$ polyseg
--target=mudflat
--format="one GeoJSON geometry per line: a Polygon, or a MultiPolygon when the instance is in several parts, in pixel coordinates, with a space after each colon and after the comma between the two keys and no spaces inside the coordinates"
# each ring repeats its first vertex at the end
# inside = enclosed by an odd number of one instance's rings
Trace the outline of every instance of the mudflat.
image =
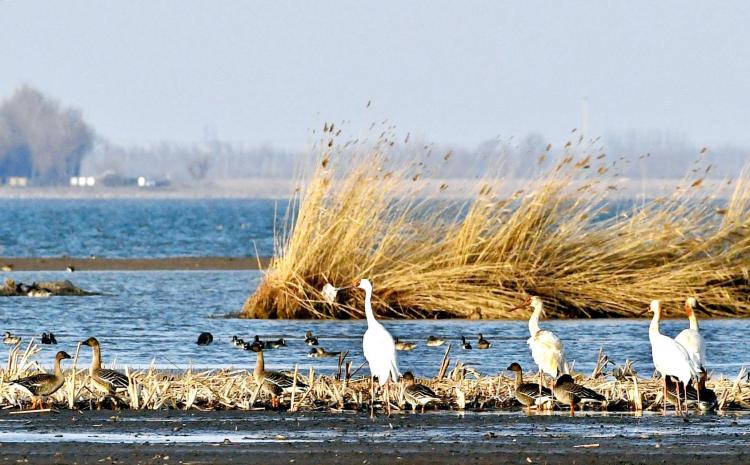
{"type": "Polygon", "coordinates": [[[649,413],[642,416],[630,414],[581,414],[572,418],[563,414],[527,415],[523,413],[432,412],[422,415],[404,413],[372,420],[362,413],[282,413],[262,411],[244,412],[183,412],[177,411],[69,412],[13,415],[7,410],[0,413],[0,456],[3,462],[92,464],[111,463],[181,463],[348,464],[439,463],[454,464],[479,463],[678,464],[738,464],[750,462],[750,415],[746,413],[682,417],[649,413]]]}

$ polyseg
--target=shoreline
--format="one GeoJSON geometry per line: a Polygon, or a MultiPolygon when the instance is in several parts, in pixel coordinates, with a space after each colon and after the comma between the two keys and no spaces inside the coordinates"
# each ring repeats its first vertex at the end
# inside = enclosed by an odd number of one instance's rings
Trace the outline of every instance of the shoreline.
{"type": "Polygon", "coordinates": [[[572,418],[562,415],[527,415],[522,412],[498,415],[472,412],[445,414],[401,414],[390,417],[379,416],[372,420],[364,413],[342,417],[316,413],[294,414],[260,411],[244,414],[217,412],[119,412],[97,411],[26,414],[21,417],[1,411],[0,420],[21,420],[3,423],[0,429],[0,451],[8,462],[97,464],[102,463],[262,463],[270,465],[295,463],[366,464],[562,463],[595,464],[610,461],[633,464],[692,464],[745,463],[748,459],[748,416],[692,416],[685,420],[676,416],[646,415],[595,415],[572,418]]]}
{"type": "Polygon", "coordinates": [[[271,257],[175,257],[153,258],[94,258],[72,257],[0,257],[0,266],[4,267],[3,272],[7,273],[17,271],[66,271],[67,267],[72,266],[77,271],[138,271],[161,270],[250,270],[261,271],[267,269],[271,261],[271,257]]]}

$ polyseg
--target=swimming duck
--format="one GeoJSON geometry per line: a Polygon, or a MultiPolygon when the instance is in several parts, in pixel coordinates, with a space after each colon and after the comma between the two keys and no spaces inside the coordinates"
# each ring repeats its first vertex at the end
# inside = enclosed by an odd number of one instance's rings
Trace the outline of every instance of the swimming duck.
{"type": "Polygon", "coordinates": [[[3,343],[9,345],[17,345],[21,343],[21,337],[17,336],[13,336],[10,332],[6,331],[3,338],[3,343]]]}
{"type": "Polygon", "coordinates": [[[401,341],[397,338],[396,337],[394,341],[396,349],[396,350],[401,351],[410,351],[415,349],[416,347],[416,343],[411,342],[401,341]]]}
{"type": "Polygon", "coordinates": [[[575,405],[579,403],[592,403],[597,402],[601,404],[606,403],[606,398],[600,394],[590,389],[576,383],[569,374],[562,374],[556,381],[554,385],[554,397],[562,403],[570,406],[570,413],[574,416],[575,405]]]}
{"type": "MultiPolygon", "coordinates": [[[[278,408],[280,402],[279,399],[284,393],[291,393],[294,383],[293,377],[285,373],[274,371],[265,371],[263,348],[258,344],[251,344],[251,350],[257,353],[256,365],[253,373],[255,382],[260,384],[262,390],[271,395],[273,408],[278,408]]],[[[296,388],[299,391],[305,391],[309,386],[297,379],[296,388]]]]}
{"type": "Polygon", "coordinates": [[[232,345],[235,347],[239,348],[243,348],[245,344],[244,340],[240,338],[239,339],[237,335],[234,335],[231,340],[232,345]]]}
{"type": "Polygon", "coordinates": [[[341,353],[340,351],[336,352],[332,352],[326,351],[324,348],[318,347],[312,348],[308,354],[308,357],[315,358],[328,358],[339,357],[341,353]]]}
{"type": "Polygon", "coordinates": [[[478,349],[488,349],[491,347],[492,343],[484,338],[482,334],[480,333],[478,337],[477,345],[478,349]]]}
{"type": "Polygon", "coordinates": [[[70,355],[63,351],[61,351],[56,354],[54,366],[54,373],[40,373],[9,382],[32,397],[32,401],[31,410],[35,409],[38,405],[39,409],[44,409],[44,403],[43,398],[54,394],[64,383],[65,379],[60,364],[63,359],[71,359],[70,355]]]}
{"type": "Polygon", "coordinates": [[[277,349],[287,346],[286,342],[284,338],[279,338],[279,339],[272,341],[266,341],[264,345],[264,349],[277,349]]]}
{"type": "Polygon", "coordinates": [[[413,411],[416,411],[416,406],[420,404],[422,413],[423,413],[426,405],[431,402],[437,402],[442,400],[433,390],[426,386],[416,382],[412,373],[408,371],[402,376],[405,384],[404,393],[404,398],[412,407],[413,411]]]}
{"type": "Polygon", "coordinates": [[[92,348],[92,360],[89,369],[89,375],[95,387],[107,395],[114,397],[116,393],[127,391],[129,382],[127,376],[117,371],[109,369],[102,368],[101,363],[101,355],[100,344],[96,338],[91,337],[81,343],[92,348]]]}
{"type": "Polygon", "coordinates": [[[75,267],[73,265],[69,265],[66,267],[66,271],[71,273],[74,272],[75,272],[75,267]]]}
{"type": "Polygon", "coordinates": [[[430,347],[437,347],[443,345],[445,342],[445,340],[441,338],[434,336],[430,335],[427,340],[426,345],[430,347]]]}
{"type": "Polygon", "coordinates": [[[515,373],[515,389],[514,396],[521,404],[529,408],[532,406],[541,406],[553,399],[553,393],[547,388],[535,383],[527,383],[523,381],[523,374],[520,364],[514,362],[506,369],[515,373]]]}
{"type": "Polygon", "coordinates": [[[201,346],[205,346],[210,345],[213,341],[213,337],[211,333],[209,332],[201,332],[197,340],[197,345],[201,346]]]}
{"type": "Polygon", "coordinates": [[[317,337],[314,337],[312,331],[307,331],[305,334],[305,344],[309,345],[310,346],[317,346],[319,343],[317,337]]]}
{"type": "Polygon", "coordinates": [[[46,333],[42,333],[41,340],[41,344],[48,345],[57,344],[57,341],[55,336],[52,332],[46,333]]]}
{"type": "Polygon", "coordinates": [[[467,342],[464,336],[461,337],[462,341],[461,347],[466,350],[471,350],[472,348],[471,344],[467,342]]]}
{"type": "Polygon", "coordinates": [[[249,344],[245,344],[244,348],[246,349],[244,350],[249,350],[250,346],[254,344],[259,346],[260,348],[265,349],[269,348],[271,347],[267,347],[265,342],[261,340],[259,336],[255,335],[252,343],[248,345],[249,344]]]}

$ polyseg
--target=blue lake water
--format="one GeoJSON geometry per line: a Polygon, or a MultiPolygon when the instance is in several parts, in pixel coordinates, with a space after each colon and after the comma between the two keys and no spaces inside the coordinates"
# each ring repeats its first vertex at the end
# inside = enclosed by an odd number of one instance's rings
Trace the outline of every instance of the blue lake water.
{"type": "MultiPolygon", "coordinates": [[[[105,362],[116,360],[119,366],[146,367],[153,361],[161,368],[184,368],[191,364],[197,368],[237,367],[251,368],[255,361],[255,353],[234,348],[229,341],[234,334],[249,340],[255,333],[266,339],[285,337],[289,347],[267,352],[267,363],[274,368],[293,369],[296,363],[304,370],[311,365],[324,372],[334,372],[336,359],[311,359],[306,356],[310,348],[303,343],[304,332],[309,329],[319,336],[321,345],[331,351],[349,351],[355,367],[362,363],[361,337],[366,328],[366,321],[283,321],[245,320],[221,317],[238,310],[247,296],[258,284],[261,274],[255,271],[217,271],[131,272],[15,272],[7,274],[18,281],[69,279],[86,289],[102,292],[102,296],[37,298],[17,297],[0,299],[0,331],[12,331],[27,339],[52,330],[60,343],[56,346],[44,346],[39,360],[46,365],[50,364],[55,352],[62,349],[74,354],[77,342],[89,336],[97,336],[102,343],[105,362]],[[209,347],[198,347],[195,342],[200,331],[210,331],[216,338],[209,347]]],[[[529,371],[535,369],[526,342],[528,331],[525,321],[467,321],[463,320],[395,321],[384,322],[394,336],[419,343],[417,350],[399,353],[399,365],[403,371],[410,369],[419,375],[433,376],[437,371],[446,347],[429,348],[423,343],[429,335],[444,337],[453,343],[452,358],[474,367],[483,374],[495,374],[503,371],[512,361],[518,361],[529,371]],[[474,340],[479,332],[494,343],[489,350],[460,350],[457,342],[462,335],[474,340]]],[[[647,320],[600,320],[544,321],[541,326],[554,330],[564,342],[568,358],[575,362],[575,368],[586,373],[592,371],[600,346],[617,364],[631,358],[641,376],[651,376],[652,369],[647,320]]],[[[743,365],[750,366],[750,353],[747,349],[746,335],[750,332],[750,319],[726,320],[701,320],[703,333],[708,345],[709,369],[733,378],[743,365]]],[[[662,331],[673,336],[688,325],[684,320],[663,321],[662,331]]],[[[81,352],[84,365],[91,359],[85,346],[81,352]]],[[[0,349],[7,354],[7,345],[0,349]]]]}
{"type": "Polygon", "coordinates": [[[116,258],[190,256],[232,256],[236,257],[255,256],[256,246],[260,256],[270,256],[273,251],[273,231],[275,210],[281,219],[289,202],[272,200],[231,200],[225,199],[191,200],[80,200],[0,199],[0,256],[19,257],[62,256],[116,258]]]}

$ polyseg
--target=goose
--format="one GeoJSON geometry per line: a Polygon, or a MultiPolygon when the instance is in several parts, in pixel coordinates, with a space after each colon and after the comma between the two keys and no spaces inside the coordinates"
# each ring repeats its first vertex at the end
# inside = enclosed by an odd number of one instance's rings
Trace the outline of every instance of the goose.
{"type": "Polygon", "coordinates": [[[576,383],[569,374],[563,374],[555,381],[553,392],[556,399],[562,403],[570,406],[570,412],[573,417],[575,410],[575,405],[581,403],[598,403],[603,404],[606,402],[606,398],[600,394],[590,389],[576,383]]]}
{"type": "Polygon", "coordinates": [[[445,340],[441,338],[431,335],[430,335],[427,340],[426,345],[430,347],[437,347],[443,345],[445,342],[445,340]]]}
{"type": "Polygon", "coordinates": [[[371,416],[374,416],[374,377],[378,378],[379,385],[384,388],[385,401],[388,416],[391,412],[389,394],[390,381],[397,382],[400,375],[398,367],[395,341],[386,328],[376,319],[371,305],[372,293],[372,285],[368,279],[361,279],[356,282],[355,286],[365,291],[365,311],[368,327],[363,337],[363,352],[369,366],[371,374],[371,416]]]}
{"type": "Polygon", "coordinates": [[[81,344],[92,348],[92,360],[89,369],[89,375],[95,387],[103,393],[116,399],[116,394],[122,392],[127,392],[129,383],[128,378],[125,374],[114,370],[102,368],[100,344],[96,338],[90,337],[81,343],[81,344]]]}
{"type": "Polygon", "coordinates": [[[309,354],[308,352],[308,357],[313,358],[330,358],[339,357],[341,353],[340,351],[330,352],[325,349],[321,347],[314,347],[316,348],[311,348],[309,354]]]}
{"type": "Polygon", "coordinates": [[[417,405],[421,406],[421,412],[424,414],[425,406],[431,402],[438,402],[442,400],[433,390],[426,386],[415,381],[413,374],[409,371],[404,373],[403,378],[405,386],[404,391],[404,399],[412,406],[412,410],[416,411],[417,405]]]}
{"type": "Polygon", "coordinates": [[[304,341],[306,345],[313,346],[317,346],[319,343],[318,338],[313,336],[313,332],[308,330],[305,334],[305,339],[304,341]]]}
{"type": "Polygon", "coordinates": [[[3,339],[3,343],[9,345],[17,345],[21,343],[21,337],[12,335],[10,332],[6,331],[4,334],[3,339]]]}
{"type": "Polygon", "coordinates": [[[491,342],[485,339],[481,333],[478,336],[477,345],[478,349],[487,349],[491,348],[492,344],[491,342]]]}
{"type": "Polygon", "coordinates": [[[396,350],[401,351],[410,351],[415,349],[417,345],[416,344],[416,343],[411,342],[401,341],[397,338],[396,337],[394,341],[396,349],[396,350]]]}
{"type": "Polygon", "coordinates": [[[43,398],[52,395],[63,386],[65,379],[60,365],[62,360],[71,359],[70,355],[63,351],[59,351],[56,355],[54,365],[54,371],[52,374],[48,373],[40,373],[23,378],[11,381],[11,385],[31,396],[32,400],[31,410],[35,409],[38,405],[39,409],[44,409],[44,403],[43,398]]]}
{"type": "Polygon", "coordinates": [[[531,406],[540,406],[545,404],[553,399],[553,393],[547,388],[535,383],[530,383],[524,382],[522,369],[520,364],[513,362],[506,370],[515,372],[515,385],[514,396],[521,404],[530,409],[531,406]]]}
{"type": "MultiPolygon", "coordinates": [[[[294,386],[294,380],[293,376],[281,372],[265,370],[264,357],[264,348],[259,344],[252,344],[250,350],[254,351],[257,355],[255,368],[253,373],[256,384],[260,384],[262,390],[271,395],[273,408],[278,408],[280,404],[280,397],[285,393],[291,393],[294,386]]],[[[297,379],[296,386],[297,391],[306,391],[309,386],[297,379]]]]}
{"type": "MultiPolygon", "coordinates": [[[[661,374],[663,381],[663,389],[664,411],[666,412],[667,391],[666,376],[673,376],[686,387],[700,370],[695,366],[688,353],[683,346],[673,339],[660,333],[659,326],[661,315],[661,304],[659,300],[652,300],[649,309],[654,315],[649,327],[649,338],[652,350],[652,360],[657,371],[661,374]]],[[[679,401],[677,407],[677,412],[683,411],[679,401]]],[[[680,387],[679,382],[676,388],[679,394],[680,387]]]]}

